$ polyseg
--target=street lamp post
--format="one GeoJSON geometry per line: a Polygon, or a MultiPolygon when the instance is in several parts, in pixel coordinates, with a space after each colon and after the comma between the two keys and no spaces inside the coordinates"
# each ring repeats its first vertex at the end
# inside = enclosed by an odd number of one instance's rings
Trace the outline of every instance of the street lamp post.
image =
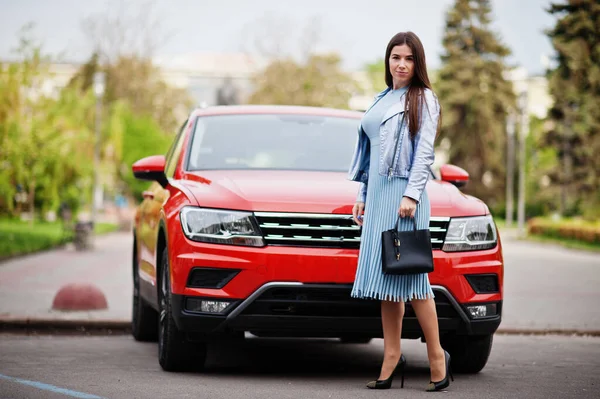
{"type": "Polygon", "coordinates": [[[506,207],[505,211],[506,227],[512,227],[514,212],[514,172],[515,150],[515,126],[516,120],[514,112],[511,110],[508,114],[506,121],[507,141],[507,161],[506,184],[506,207]]]}
{"type": "Polygon", "coordinates": [[[521,124],[519,134],[519,174],[518,197],[518,212],[517,216],[518,222],[518,233],[522,238],[525,234],[525,201],[526,179],[526,138],[529,132],[528,97],[528,93],[526,89],[521,92],[518,99],[521,116],[520,120],[521,124]]]}
{"type": "Polygon", "coordinates": [[[93,88],[96,100],[95,134],[94,143],[93,166],[93,181],[92,204],[91,214],[92,230],[96,223],[100,197],[101,193],[99,172],[100,166],[100,155],[102,116],[102,100],[105,89],[105,75],[103,71],[99,71],[94,73],[93,82],[93,88]]]}

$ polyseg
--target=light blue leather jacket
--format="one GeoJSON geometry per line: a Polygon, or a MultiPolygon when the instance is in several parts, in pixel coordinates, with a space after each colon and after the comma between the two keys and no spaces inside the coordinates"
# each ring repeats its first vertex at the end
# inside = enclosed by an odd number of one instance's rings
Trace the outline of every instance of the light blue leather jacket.
{"type": "MultiPolygon", "coordinates": [[[[430,89],[425,89],[425,99],[421,113],[421,125],[414,141],[414,152],[408,127],[408,114],[404,119],[398,142],[397,151],[395,147],[396,139],[405,109],[406,94],[404,94],[400,101],[389,108],[385,114],[380,126],[380,139],[379,174],[390,178],[408,178],[408,185],[403,195],[412,198],[418,202],[429,178],[430,168],[434,161],[434,144],[440,112],[439,103],[434,93],[430,89]]],[[[361,183],[356,202],[365,202],[366,198],[369,168],[370,164],[370,141],[359,123],[357,143],[349,171],[348,178],[361,183]]],[[[374,101],[367,111],[375,105],[391,88],[387,88],[376,96],[374,101]]]]}

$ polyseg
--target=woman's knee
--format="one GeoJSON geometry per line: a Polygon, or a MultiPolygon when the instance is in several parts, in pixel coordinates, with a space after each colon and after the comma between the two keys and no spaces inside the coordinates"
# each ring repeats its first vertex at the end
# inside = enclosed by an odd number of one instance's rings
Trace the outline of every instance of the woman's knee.
{"type": "Polygon", "coordinates": [[[401,302],[393,301],[387,301],[383,300],[385,301],[381,301],[381,305],[382,311],[386,312],[387,313],[395,313],[402,317],[404,316],[405,309],[405,305],[404,302],[400,301],[401,302]]]}

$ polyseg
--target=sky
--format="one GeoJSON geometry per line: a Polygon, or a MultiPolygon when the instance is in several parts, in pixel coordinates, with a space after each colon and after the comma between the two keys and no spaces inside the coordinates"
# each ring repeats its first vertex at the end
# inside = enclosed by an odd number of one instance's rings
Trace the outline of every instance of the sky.
{"type": "MultiPolygon", "coordinates": [[[[319,26],[315,48],[319,51],[334,51],[340,54],[345,68],[354,70],[383,57],[388,40],[397,32],[411,30],[419,36],[425,48],[428,66],[435,69],[440,66],[440,56],[443,52],[442,41],[446,11],[453,4],[452,0],[198,0],[154,0],[151,14],[158,19],[159,25],[155,32],[160,37],[161,45],[154,52],[161,57],[201,53],[223,53],[255,50],[253,43],[276,44],[289,54],[299,53],[305,26],[319,26]]],[[[111,13],[120,6],[121,0],[0,0],[0,59],[14,59],[12,51],[18,43],[18,32],[26,23],[34,22],[34,36],[41,42],[46,53],[61,54],[64,60],[72,62],[84,62],[92,52],[91,39],[84,34],[83,23],[90,15],[111,13]]],[[[538,75],[544,73],[543,57],[553,57],[553,47],[543,31],[554,26],[555,18],[546,12],[551,0],[492,0],[492,28],[513,53],[507,60],[510,65],[525,67],[530,74],[538,75]]],[[[132,17],[139,14],[141,7],[148,7],[148,0],[128,0],[125,12],[132,17]]]]}

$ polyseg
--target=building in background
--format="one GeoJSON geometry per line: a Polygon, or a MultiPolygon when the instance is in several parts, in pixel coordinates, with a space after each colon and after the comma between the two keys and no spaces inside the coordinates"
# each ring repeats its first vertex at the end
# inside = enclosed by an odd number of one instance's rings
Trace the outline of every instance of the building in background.
{"type": "Polygon", "coordinates": [[[530,116],[534,116],[541,119],[545,118],[553,103],[552,97],[550,95],[548,86],[548,82],[545,76],[530,76],[525,68],[519,67],[510,71],[506,76],[506,78],[512,81],[515,95],[527,91],[527,112],[530,116]]]}
{"type": "Polygon", "coordinates": [[[208,106],[217,105],[217,101],[219,90],[225,88],[234,90],[238,103],[244,103],[251,93],[253,76],[265,66],[265,61],[243,53],[204,53],[183,55],[167,58],[159,58],[155,59],[155,65],[161,69],[163,77],[168,84],[181,88],[186,89],[194,100],[197,106],[208,106]]]}

